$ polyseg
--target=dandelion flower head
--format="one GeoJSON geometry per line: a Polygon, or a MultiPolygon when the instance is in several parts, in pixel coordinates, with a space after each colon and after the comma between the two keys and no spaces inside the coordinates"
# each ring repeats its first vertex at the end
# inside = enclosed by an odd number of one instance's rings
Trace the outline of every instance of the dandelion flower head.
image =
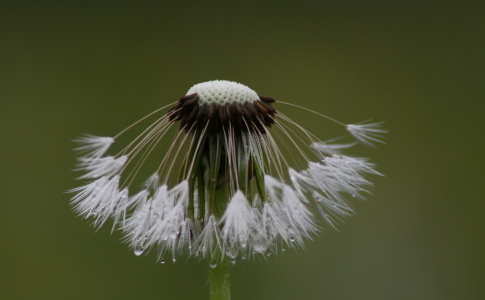
{"type": "MultiPolygon", "coordinates": [[[[321,220],[333,227],[340,218],[353,213],[346,198],[353,197],[362,198],[372,184],[367,178],[368,174],[379,174],[367,159],[349,156],[342,153],[356,143],[340,144],[322,141],[273,107],[278,103],[272,98],[259,95],[245,85],[228,81],[210,81],[195,85],[179,100],[148,115],[113,137],[85,136],[78,139],[79,147],[78,169],[84,173],[79,179],[91,180],[84,185],[70,190],[75,194],[71,201],[76,213],[91,219],[98,228],[111,218],[113,229],[122,229],[126,241],[137,255],[157,247],[160,258],[170,254],[175,261],[180,254],[215,261],[228,257],[233,260],[283,251],[287,247],[301,247],[321,225],[321,220]],[[149,118],[157,119],[116,154],[107,154],[121,134],[138,127],[149,118]],[[132,183],[142,168],[148,169],[151,174],[140,189],[132,183]],[[147,157],[160,157],[156,164],[147,163],[147,157]],[[160,153],[158,145],[168,145],[166,152],[160,153]],[[174,136],[171,140],[168,136],[170,132],[174,136]]],[[[380,142],[384,132],[379,123],[346,125],[324,116],[345,128],[357,141],[369,145],[380,142]]]]}

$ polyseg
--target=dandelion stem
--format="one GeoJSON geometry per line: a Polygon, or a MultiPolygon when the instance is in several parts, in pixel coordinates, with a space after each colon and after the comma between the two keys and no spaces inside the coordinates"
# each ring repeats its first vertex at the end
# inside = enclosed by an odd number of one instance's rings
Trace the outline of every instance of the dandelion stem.
{"type": "Polygon", "coordinates": [[[226,258],[219,262],[214,268],[210,267],[209,269],[210,291],[210,300],[231,300],[230,285],[230,261],[226,258]]]}
{"type": "Polygon", "coordinates": [[[266,200],[266,191],[265,191],[263,175],[262,169],[257,159],[253,159],[253,165],[255,173],[256,183],[258,191],[259,196],[264,203],[266,200]]]}
{"type": "Polygon", "coordinates": [[[222,144],[218,136],[209,140],[209,198],[211,202],[211,209],[210,213],[220,217],[219,214],[220,213],[218,209],[221,203],[217,203],[216,197],[218,176],[220,171],[222,151],[222,144]]]}
{"type": "Polygon", "coordinates": [[[238,177],[239,189],[245,193],[247,193],[247,189],[248,173],[248,161],[247,156],[244,145],[240,142],[238,143],[237,156],[238,154],[237,161],[237,165],[239,172],[238,177]]]}

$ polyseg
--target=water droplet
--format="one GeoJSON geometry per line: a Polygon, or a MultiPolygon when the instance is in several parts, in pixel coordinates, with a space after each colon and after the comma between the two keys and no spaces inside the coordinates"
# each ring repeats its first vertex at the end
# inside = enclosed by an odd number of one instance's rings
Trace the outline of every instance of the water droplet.
{"type": "Polygon", "coordinates": [[[287,250],[286,249],[285,247],[282,247],[282,250],[283,252],[287,250]]]}
{"type": "Polygon", "coordinates": [[[174,264],[177,260],[176,257],[173,257],[172,260],[174,264]]]}
{"type": "Polygon", "coordinates": [[[267,255],[267,257],[270,257],[272,253],[270,252],[268,252],[267,255]]]}
{"type": "Polygon", "coordinates": [[[294,242],[295,240],[295,232],[292,228],[288,227],[287,229],[287,233],[289,238],[291,242],[294,242]]]}
{"type": "Polygon", "coordinates": [[[209,264],[210,268],[216,268],[217,266],[217,260],[216,258],[212,258],[209,264]]]}
{"type": "Polygon", "coordinates": [[[231,260],[230,261],[233,266],[236,264],[236,259],[235,258],[231,258],[231,260]]]}
{"type": "Polygon", "coordinates": [[[143,253],[144,249],[143,244],[142,242],[138,242],[135,246],[134,250],[134,254],[137,256],[139,256],[143,253]]]}
{"type": "Polygon", "coordinates": [[[262,239],[258,239],[253,242],[253,250],[259,253],[264,253],[266,250],[268,246],[265,240],[262,239]]]}
{"type": "Polygon", "coordinates": [[[161,264],[165,264],[165,260],[163,258],[160,262],[161,264]]]}
{"type": "Polygon", "coordinates": [[[237,250],[234,248],[227,248],[226,250],[226,254],[229,258],[234,259],[237,254],[237,250]]]}
{"type": "Polygon", "coordinates": [[[357,196],[354,194],[351,196],[355,198],[357,196]]]}

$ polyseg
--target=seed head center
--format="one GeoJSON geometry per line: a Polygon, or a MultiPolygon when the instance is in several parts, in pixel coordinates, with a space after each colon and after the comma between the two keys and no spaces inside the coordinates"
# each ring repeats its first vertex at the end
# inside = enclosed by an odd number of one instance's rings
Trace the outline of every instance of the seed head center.
{"type": "Polygon", "coordinates": [[[214,103],[222,106],[226,104],[243,103],[247,102],[252,103],[259,98],[256,92],[242,84],[230,81],[220,80],[215,80],[197,84],[190,88],[186,95],[197,93],[199,97],[199,104],[207,103],[210,104],[214,103]]]}

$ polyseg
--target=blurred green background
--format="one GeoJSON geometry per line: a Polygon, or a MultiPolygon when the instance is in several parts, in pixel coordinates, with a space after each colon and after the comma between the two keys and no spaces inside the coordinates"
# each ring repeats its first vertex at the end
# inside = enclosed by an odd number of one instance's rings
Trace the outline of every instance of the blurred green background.
{"type": "MultiPolygon", "coordinates": [[[[484,182],[484,155],[485,37],[484,1],[152,1],[5,1],[0,4],[0,244],[0,299],[208,299],[207,264],[186,260],[157,265],[155,252],[138,258],[120,241],[120,233],[110,234],[109,226],[96,231],[71,211],[66,190],[80,185],[73,170],[76,161],[72,139],[84,134],[113,135],[142,116],[181,97],[193,84],[218,78],[244,83],[259,93],[314,109],[347,123],[384,120],[389,131],[386,144],[377,149],[355,148],[349,154],[371,157],[385,177],[373,179],[377,185],[368,201],[354,203],[356,214],[336,230],[325,230],[303,250],[290,251],[266,261],[240,262],[232,270],[233,299],[485,299],[484,182]]],[[[341,136],[341,128],[306,112],[277,104],[275,106],[323,139],[341,136]]]]}

